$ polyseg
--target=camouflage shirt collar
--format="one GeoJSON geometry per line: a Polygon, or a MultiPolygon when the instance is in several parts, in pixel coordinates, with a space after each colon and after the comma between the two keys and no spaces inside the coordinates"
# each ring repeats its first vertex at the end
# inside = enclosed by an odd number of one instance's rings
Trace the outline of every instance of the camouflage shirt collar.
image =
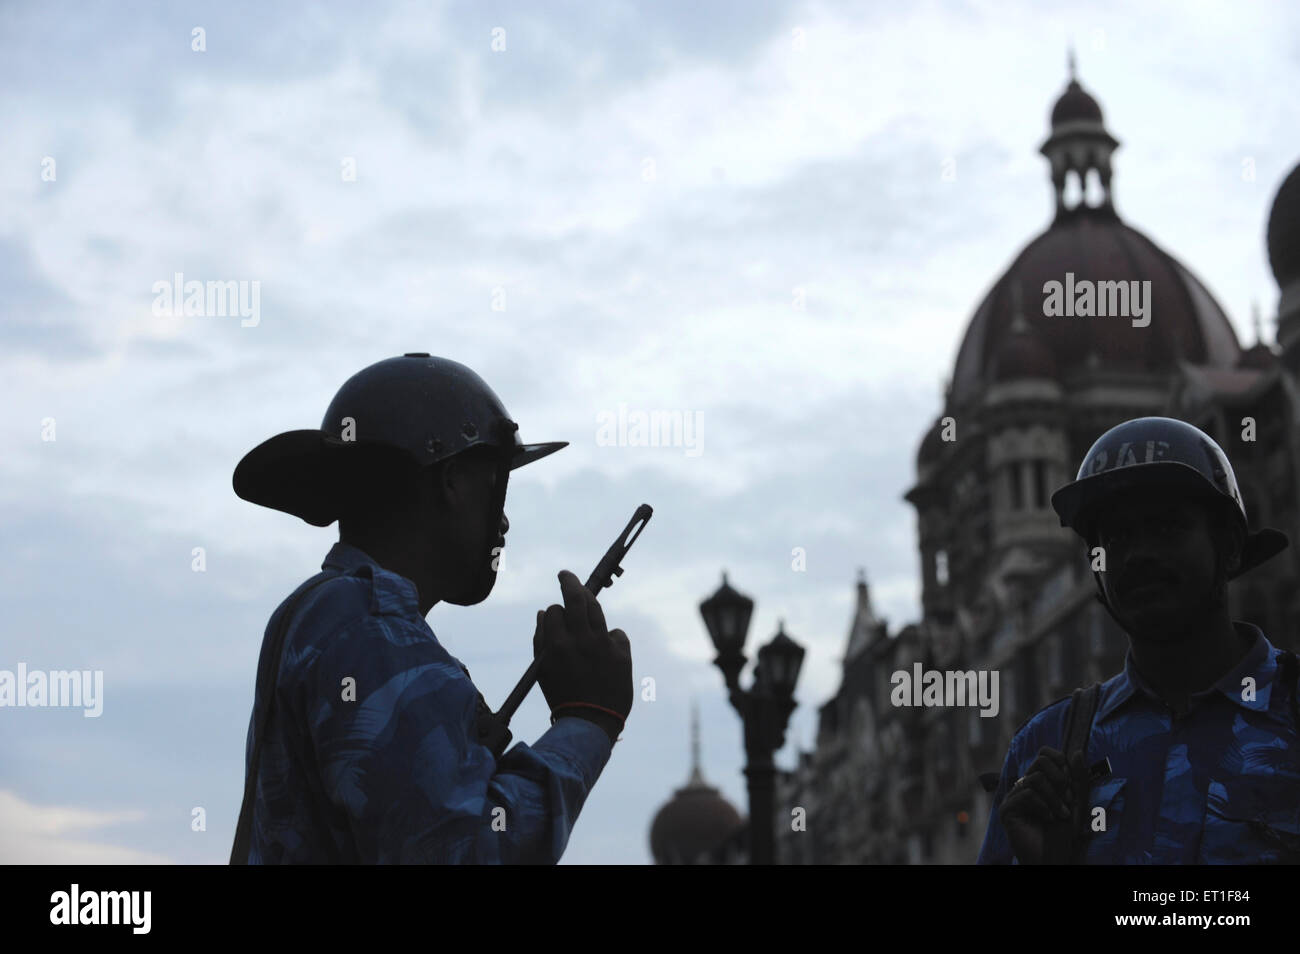
{"type": "MultiPolygon", "coordinates": [[[[1253,711],[1266,711],[1269,707],[1272,686],[1278,669],[1274,648],[1257,625],[1235,620],[1232,625],[1240,634],[1254,637],[1251,646],[1242,659],[1209,688],[1191,696],[1188,703],[1194,709],[1200,701],[1214,693],[1220,693],[1236,705],[1253,711]],[[1244,683],[1247,678],[1253,679],[1253,684],[1244,683]]],[[[1154,701],[1162,702],[1159,696],[1136,668],[1130,651],[1126,656],[1124,670],[1106,683],[1104,697],[1098,708],[1096,721],[1100,722],[1110,716],[1136,695],[1140,694],[1154,701]]]]}
{"type": "Polygon", "coordinates": [[[418,589],[412,581],[403,576],[385,569],[359,548],[341,541],[333,545],[322,564],[322,570],[333,569],[348,575],[356,575],[360,572],[368,572],[372,580],[370,612],[378,614],[403,616],[424,619],[419,607],[418,589]]]}

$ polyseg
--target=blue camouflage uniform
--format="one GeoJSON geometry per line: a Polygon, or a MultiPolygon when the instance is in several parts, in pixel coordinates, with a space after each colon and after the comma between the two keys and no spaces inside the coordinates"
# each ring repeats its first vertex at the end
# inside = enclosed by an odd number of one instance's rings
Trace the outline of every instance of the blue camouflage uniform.
{"type": "MultiPolygon", "coordinates": [[[[478,693],[466,670],[438,641],[422,616],[414,583],[383,569],[357,548],[339,542],[331,550],[321,568],[337,575],[302,596],[286,634],[273,712],[259,766],[251,765],[253,733],[266,702],[258,691],[248,734],[245,771],[258,772],[248,863],[555,863],[560,858],[585,800],[610,756],[612,743],[603,728],[579,717],[562,717],[531,746],[519,742],[498,761],[475,739],[478,693]],[[355,702],[344,698],[346,679],[355,680],[355,702]]],[[[282,603],[266,630],[273,632],[285,607],[282,603]]],[[[266,639],[258,674],[267,666],[266,639]]]]}
{"type": "MultiPolygon", "coordinates": [[[[1190,697],[1188,713],[1176,716],[1140,676],[1129,654],[1122,672],[1103,683],[1086,755],[1088,765],[1109,757],[1112,776],[1092,783],[1087,808],[1105,808],[1105,830],[1090,832],[1084,861],[1090,864],[1160,864],[1300,862],[1300,757],[1294,713],[1295,681],[1283,677],[1282,654],[1256,626],[1238,622],[1233,625],[1255,639],[1243,659],[1211,688],[1190,697]],[[1253,698],[1242,689],[1253,678],[1253,698]]],[[[979,859],[980,864],[1013,863],[1013,852],[999,817],[998,806],[1012,784],[1027,771],[1043,745],[1062,750],[1068,698],[1049,705],[1030,718],[1013,739],[1004,764],[979,859]]]]}

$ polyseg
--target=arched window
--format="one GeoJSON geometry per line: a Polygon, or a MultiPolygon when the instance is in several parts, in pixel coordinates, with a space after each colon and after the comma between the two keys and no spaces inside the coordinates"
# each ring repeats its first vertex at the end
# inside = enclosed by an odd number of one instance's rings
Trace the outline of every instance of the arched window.
{"type": "Polygon", "coordinates": [[[1068,170],[1065,175],[1063,194],[1065,207],[1072,210],[1082,202],[1084,190],[1082,179],[1076,170],[1068,170]]]}
{"type": "Polygon", "coordinates": [[[1013,462],[1008,465],[1010,490],[1010,509],[1019,510],[1024,508],[1024,493],[1023,480],[1021,472],[1021,466],[1019,462],[1013,462]]]}
{"type": "Polygon", "coordinates": [[[1044,509],[1048,506],[1046,462],[1040,459],[1033,461],[1033,476],[1035,505],[1039,510],[1044,509]]]}
{"type": "Polygon", "coordinates": [[[1105,191],[1101,181],[1099,169],[1089,168],[1086,177],[1086,185],[1084,191],[1084,197],[1089,207],[1098,207],[1102,205],[1104,199],[1105,191]]]}

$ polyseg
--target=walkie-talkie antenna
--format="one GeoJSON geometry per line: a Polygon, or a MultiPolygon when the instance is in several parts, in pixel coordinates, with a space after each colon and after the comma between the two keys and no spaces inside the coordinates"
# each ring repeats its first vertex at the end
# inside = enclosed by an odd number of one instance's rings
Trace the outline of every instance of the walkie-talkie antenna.
{"type": "MultiPolygon", "coordinates": [[[[537,656],[496,713],[485,711],[480,713],[478,728],[480,741],[491,749],[498,758],[502,755],[512,736],[507,727],[511,719],[536,682],[543,656],[537,656]]],[[[612,586],[615,577],[623,574],[621,562],[653,514],[653,508],[643,503],[637,509],[626,527],[600,560],[584,585],[593,596],[597,596],[603,588],[612,586]]]]}

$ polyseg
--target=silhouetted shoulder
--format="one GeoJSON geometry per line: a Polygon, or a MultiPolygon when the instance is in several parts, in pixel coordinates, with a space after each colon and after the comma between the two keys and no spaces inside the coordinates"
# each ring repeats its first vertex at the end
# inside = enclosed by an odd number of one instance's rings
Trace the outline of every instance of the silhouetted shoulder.
{"type": "Polygon", "coordinates": [[[372,614],[374,582],[370,567],[363,565],[352,571],[337,574],[314,588],[304,596],[297,609],[293,628],[319,632],[335,629],[347,621],[372,614]]]}

